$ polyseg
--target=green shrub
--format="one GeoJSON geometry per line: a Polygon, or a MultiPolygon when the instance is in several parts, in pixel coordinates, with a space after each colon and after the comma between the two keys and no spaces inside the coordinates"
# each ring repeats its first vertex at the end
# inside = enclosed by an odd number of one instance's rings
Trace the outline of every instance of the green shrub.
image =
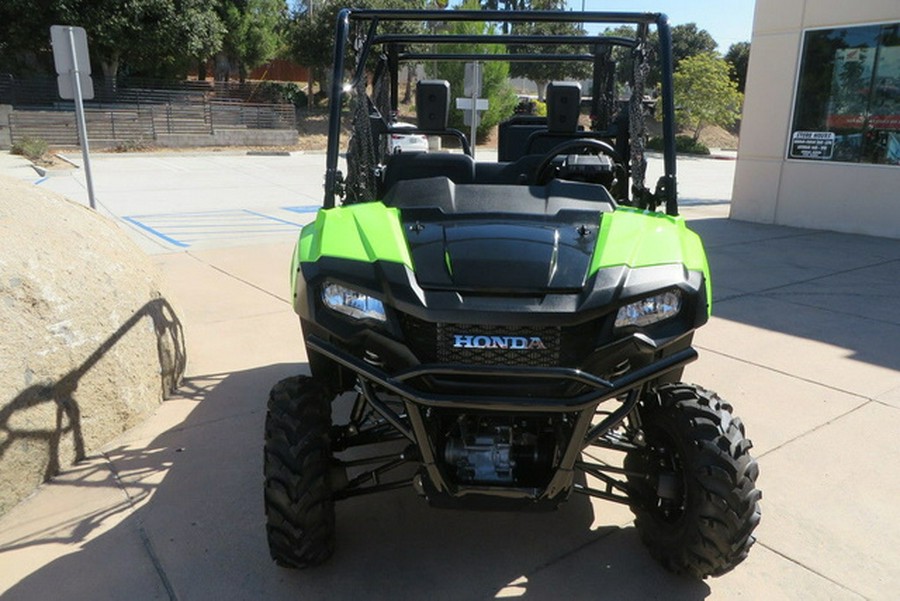
{"type": "MultiPolygon", "coordinates": [[[[481,114],[477,131],[477,137],[482,140],[496,124],[513,115],[519,100],[509,81],[509,62],[487,60],[483,63],[481,97],[489,100],[489,108],[481,114]]],[[[444,62],[440,61],[436,63],[425,62],[429,77],[449,81],[452,97],[463,96],[465,65],[460,62],[450,61],[444,62]]],[[[450,53],[466,53],[501,54],[506,52],[506,47],[502,44],[459,44],[442,45],[441,50],[450,53]]],[[[488,33],[497,33],[495,26],[471,22],[454,22],[449,24],[446,33],[455,34],[476,35],[488,33]]],[[[464,125],[464,116],[462,111],[451,105],[449,120],[450,127],[469,133],[469,126],[464,125]]],[[[479,9],[479,3],[474,0],[467,0],[456,7],[467,9],[479,9]]],[[[498,41],[502,40],[502,36],[497,35],[498,41]]]]}
{"type": "MultiPolygon", "coordinates": [[[[710,155],[710,150],[706,145],[698,141],[694,141],[692,137],[688,135],[677,135],[675,139],[676,152],[680,153],[704,155],[710,155]]],[[[663,137],[653,137],[648,140],[646,147],[648,150],[663,151],[663,137]]]]}
{"type": "Polygon", "coordinates": [[[141,138],[136,139],[129,139],[117,142],[117,143],[109,148],[110,151],[122,153],[131,152],[139,152],[153,149],[153,144],[141,138]]]}
{"type": "Polygon", "coordinates": [[[37,161],[43,158],[49,148],[47,142],[39,138],[25,137],[12,145],[11,153],[24,156],[32,161],[37,161]]]}
{"type": "Polygon", "coordinates": [[[286,102],[290,103],[297,107],[305,108],[307,105],[307,95],[297,84],[290,82],[279,82],[265,81],[260,83],[257,89],[256,99],[263,102],[269,102],[273,103],[286,102]]]}

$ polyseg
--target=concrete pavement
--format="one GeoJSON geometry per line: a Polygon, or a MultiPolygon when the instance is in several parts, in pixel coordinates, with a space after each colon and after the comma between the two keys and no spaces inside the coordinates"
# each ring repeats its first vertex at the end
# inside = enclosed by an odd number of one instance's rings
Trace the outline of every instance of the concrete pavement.
{"type": "Polygon", "coordinates": [[[267,390],[279,378],[307,369],[298,329],[288,301],[287,279],[292,242],[279,234],[239,246],[203,245],[154,254],[175,292],[187,338],[188,375],[180,398],[165,402],[153,417],[48,484],[0,520],[0,594],[6,599],[438,599],[522,598],[527,599],[892,599],[900,587],[900,518],[896,508],[900,482],[892,459],[900,454],[900,355],[895,348],[900,335],[900,241],[728,221],[731,162],[696,159],[679,163],[684,213],[706,242],[714,277],[714,318],[695,337],[702,359],[688,367],[685,378],[719,391],[743,418],[760,464],[763,516],[757,543],[746,562],[724,577],[698,582],[672,576],[657,566],[641,546],[626,508],[578,496],[552,514],[473,513],[431,509],[409,489],[338,504],[338,552],[330,563],[314,571],[294,572],[275,567],[267,557],[261,496],[262,432],[267,390]]]}

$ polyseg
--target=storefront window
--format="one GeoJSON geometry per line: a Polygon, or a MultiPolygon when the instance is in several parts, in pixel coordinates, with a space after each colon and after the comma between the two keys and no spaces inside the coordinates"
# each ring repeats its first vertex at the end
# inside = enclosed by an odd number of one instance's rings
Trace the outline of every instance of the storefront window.
{"type": "Polygon", "coordinates": [[[796,159],[900,165],[900,23],[895,23],[809,31],[805,35],[788,157],[796,159]]]}

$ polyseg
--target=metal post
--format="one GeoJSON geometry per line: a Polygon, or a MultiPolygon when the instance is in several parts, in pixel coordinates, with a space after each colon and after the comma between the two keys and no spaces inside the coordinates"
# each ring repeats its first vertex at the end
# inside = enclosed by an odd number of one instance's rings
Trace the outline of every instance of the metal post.
{"type": "Polygon", "coordinates": [[[329,128],[326,158],[325,191],[323,202],[323,208],[331,208],[335,206],[336,185],[339,179],[337,167],[339,155],[341,106],[343,95],[344,53],[349,33],[349,17],[351,13],[350,9],[344,8],[338,13],[337,20],[334,53],[333,78],[331,84],[331,92],[329,100],[329,128]]]}
{"type": "Polygon", "coordinates": [[[77,121],[80,133],[82,151],[89,202],[91,208],[96,209],[92,178],[91,166],[89,154],[89,145],[87,133],[86,122],[84,114],[82,91],[80,79],[80,73],[76,51],[73,28],[68,26],[67,30],[73,63],[72,77],[73,76],[76,116],[77,121]]]}
{"type": "Polygon", "coordinates": [[[666,213],[670,215],[678,215],[676,167],[674,93],[673,72],[672,39],[667,15],[660,14],[657,21],[657,31],[659,36],[662,79],[661,84],[661,98],[663,106],[664,173],[666,192],[666,213]]]}
{"type": "Polygon", "coordinates": [[[477,132],[478,119],[479,115],[476,107],[481,85],[481,63],[477,61],[473,63],[472,74],[473,74],[472,91],[472,103],[471,126],[471,155],[473,159],[475,158],[477,142],[476,138],[477,132]]]}

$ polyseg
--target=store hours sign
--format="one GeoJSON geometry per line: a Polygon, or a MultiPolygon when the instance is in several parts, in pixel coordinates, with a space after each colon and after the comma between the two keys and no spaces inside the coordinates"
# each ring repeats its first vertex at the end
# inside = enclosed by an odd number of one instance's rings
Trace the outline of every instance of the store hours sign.
{"type": "Polygon", "coordinates": [[[792,134],[790,152],[790,158],[821,160],[831,160],[833,155],[835,143],[835,136],[834,132],[796,131],[792,134]]]}

